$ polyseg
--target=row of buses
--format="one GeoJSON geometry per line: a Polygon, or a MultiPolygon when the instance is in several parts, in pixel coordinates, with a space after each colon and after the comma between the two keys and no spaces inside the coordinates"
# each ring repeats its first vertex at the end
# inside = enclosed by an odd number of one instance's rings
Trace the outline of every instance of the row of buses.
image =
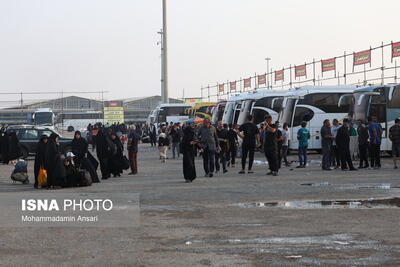
{"type": "MultiPolygon", "coordinates": [[[[192,105],[178,104],[172,104],[160,105],[150,116],[150,122],[159,123],[179,120],[182,121],[201,116],[203,118],[210,117],[214,125],[219,121],[228,124],[236,124],[240,125],[246,122],[249,114],[253,115],[256,124],[263,123],[265,115],[271,115],[274,121],[278,120],[281,125],[285,122],[289,124],[292,137],[296,135],[301,123],[305,120],[312,135],[308,149],[321,150],[320,130],[325,119],[331,120],[336,119],[340,121],[348,117],[354,120],[365,120],[370,116],[375,116],[383,128],[381,151],[391,151],[391,143],[388,137],[388,130],[394,123],[395,118],[400,118],[400,84],[390,84],[386,85],[361,87],[353,86],[304,86],[287,90],[272,90],[260,89],[235,95],[226,100],[215,103],[204,103],[202,111],[198,112],[199,108],[192,105]]],[[[289,149],[297,149],[298,143],[296,138],[292,138],[289,149]]]]}

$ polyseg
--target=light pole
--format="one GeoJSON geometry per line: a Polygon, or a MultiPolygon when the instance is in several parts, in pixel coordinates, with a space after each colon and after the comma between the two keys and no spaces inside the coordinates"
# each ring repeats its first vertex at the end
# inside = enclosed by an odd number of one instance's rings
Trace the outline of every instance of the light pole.
{"type": "Polygon", "coordinates": [[[164,98],[165,92],[164,87],[165,89],[164,82],[164,44],[163,31],[162,29],[157,33],[160,34],[161,41],[156,44],[161,46],[161,103],[166,103],[164,102],[165,96],[164,98]]]}
{"type": "Polygon", "coordinates": [[[268,57],[264,59],[267,61],[267,86],[268,90],[270,86],[269,79],[269,71],[270,73],[269,66],[269,61],[272,59],[268,57]]]}
{"type": "Polygon", "coordinates": [[[162,98],[163,103],[169,103],[168,88],[168,60],[167,39],[167,5],[166,0],[163,0],[163,26],[162,33],[163,39],[162,37],[163,55],[163,95],[162,93],[163,98],[163,100],[162,98]]]}

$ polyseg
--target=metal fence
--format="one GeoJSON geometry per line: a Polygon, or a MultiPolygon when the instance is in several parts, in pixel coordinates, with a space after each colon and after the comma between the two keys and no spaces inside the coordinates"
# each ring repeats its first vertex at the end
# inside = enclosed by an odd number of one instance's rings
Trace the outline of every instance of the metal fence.
{"type": "Polygon", "coordinates": [[[275,69],[270,69],[263,73],[256,73],[247,77],[232,81],[220,82],[213,85],[201,86],[201,99],[208,101],[216,101],[227,98],[232,95],[243,92],[258,89],[287,89],[304,85],[357,85],[382,84],[395,83],[399,82],[398,72],[400,71],[400,67],[398,61],[400,54],[400,42],[393,42],[384,44],[383,41],[380,46],[371,47],[360,52],[345,52],[341,55],[325,59],[313,60],[296,65],[275,69]]]}

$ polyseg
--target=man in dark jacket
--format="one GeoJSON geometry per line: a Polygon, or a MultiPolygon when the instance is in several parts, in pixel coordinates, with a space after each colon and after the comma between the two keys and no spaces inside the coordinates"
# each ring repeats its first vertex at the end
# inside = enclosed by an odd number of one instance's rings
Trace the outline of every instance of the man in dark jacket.
{"type": "Polygon", "coordinates": [[[357,170],[353,165],[350,153],[350,135],[349,120],[344,118],[343,122],[343,126],[339,129],[337,133],[336,140],[337,147],[339,151],[341,160],[341,167],[343,171],[347,169],[347,164],[351,171],[357,170]]]}
{"type": "Polygon", "coordinates": [[[179,158],[180,150],[180,145],[181,139],[183,134],[181,129],[178,124],[174,124],[171,129],[170,132],[171,139],[172,143],[172,147],[173,159],[177,158],[175,157],[179,158]]]}
{"type": "Polygon", "coordinates": [[[131,171],[128,175],[136,175],[138,171],[137,158],[138,149],[138,145],[140,140],[140,136],[137,133],[134,125],[132,125],[130,131],[128,135],[128,142],[127,147],[129,159],[131,167],[131,171]]]}
{"type": "Polygon", "coordinates": [[[215,165],[216,163],[216,172],[220,172],[220,162],[222,165],[223,173],[227,173],[226,164],[226,153],[227,149],[228,137],[227,135],[228,133],[227,129],[223,126],[222,122],[218,122],[217,130],[217,134],[219,142],[220,149],[216,154],[215,165]]]}
{"type": "Polygon", "coordinates": [[[368,129],[362,125],[364,124],[360,118],[357,122],[358,124],[357,131],[358,135],[359,153],[360,161],[358,169],[359,168],[369,168],[368,157],[369,140],[369,136],[368,129]]]}
{"type": "Polygon", "coordinates": [[[205,176],[212,177],[214,172],[215,162],[215,153],[220,150],[217,133],[215,127],[211,125],[210,119],[206,118],[203,123],[203,126],[199,128],[198,133],[198,138],[201,150],[203,157],[203,165],[205,172],[205,176]]]}
{"type": "Polygon", "coordinates": [[[238,137],[237,132],[232,124],[231,125],[230,123],[228,132],[227,134],[228,142],[228,146],[227,157],[228,165],[229,167],[229,162],[232,168],[236,167],[235,166],[235,162],[238,144],[238,137]]]}
{"type": "Polygon", "coordinates": [[[320,132],[321,136],[322,156],[322,169],[325,170],[329,171],[331,170],[330,165],[331,167],[331,154],[332,154],[331,150],[332,146],[332,142],[334,138],[331,132],[331,128],[329,119],[325,119],[323,123],[323,127],[322,127],[320,132]]]}

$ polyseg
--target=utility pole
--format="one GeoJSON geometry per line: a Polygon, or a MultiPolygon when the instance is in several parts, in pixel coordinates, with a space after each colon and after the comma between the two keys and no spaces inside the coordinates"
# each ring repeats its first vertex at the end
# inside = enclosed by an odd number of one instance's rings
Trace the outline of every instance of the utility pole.
{"type": "Polygon", "coordinates": [[[167,30],[167,5],[166,0],[162,0],[163,2],[163,19],[162,40],[162,48],[163,52],[162,54],[163,76],[162,74],[163,81],[162,98],[162,102],[165,103],[169,103],[168,88],[168,61],[167,30]]]}
{"type": "Polygon", "coordinates": [[[268,57],[264,59],[267,61],[267,88],[268,90],[270,86],[269,71],[270,73],[269,66],[269,61],[272,59],[268,57]]]}

